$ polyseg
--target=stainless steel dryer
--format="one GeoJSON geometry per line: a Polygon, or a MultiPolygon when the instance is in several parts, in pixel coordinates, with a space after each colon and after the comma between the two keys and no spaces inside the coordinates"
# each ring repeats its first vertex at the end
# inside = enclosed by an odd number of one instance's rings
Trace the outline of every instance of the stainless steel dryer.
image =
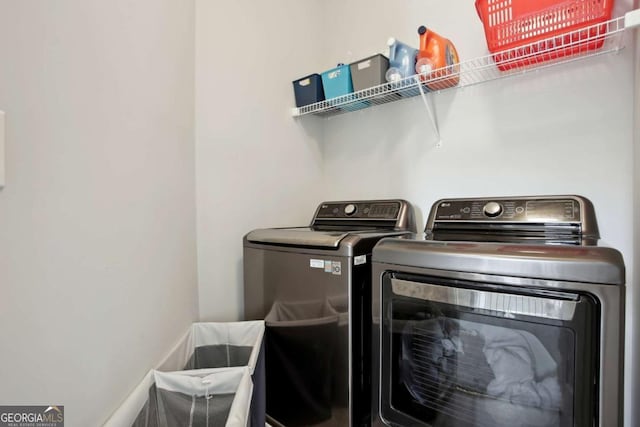
{"type": "Polygon", "coordinates": [[[253,230],[244,237],[244,319],[266,319],[265,345],[268,419],[272,425],[297,426],[319,425],[340,427],[368,425],[370,421],[370,381],[371,253],[373,246],[382,238],[415,232],[415,219],[410,204],[403,200],[372,200],[374,201],[324,202],[319,205],[309,227],[253,230]]]}
{"type": "Polygon", "coordinates": [[[575,196],[440,200],[433,205],[426,228],[426,236],[384,239],[374,248],[373,255],[373,424],[394,426],[487,427],[622,426],[622,406],[625,272],[622,256],[617,250],[596,245],[599,237],[593,206],[586,198],[575,196]]]}

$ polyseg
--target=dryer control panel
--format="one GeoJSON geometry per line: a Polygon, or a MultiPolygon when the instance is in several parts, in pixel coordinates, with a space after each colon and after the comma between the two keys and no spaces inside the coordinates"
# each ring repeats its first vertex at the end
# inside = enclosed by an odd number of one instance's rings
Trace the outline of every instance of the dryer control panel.
{"type": "Polygon", "coordinates": [[[433,205],[424,231],[431,238],[439,240],[455,239],[459,240],[480,241],[495,239],[514,241],[548,240],[554,242],[590,242],[599,237],[593,206],[589,200],[580,196],[535,196],[457,199],[441,199],[433,205]]]}
{"type": "Polygon", "coordinates": [[[470,221],[477,220],[481,221],[538,222],[579,222],[581,217],[580,203],[576,200],[570,199],[497,199],[489,200],[461,200],[441,201],[437,206],[435,221],[470,221]]]}

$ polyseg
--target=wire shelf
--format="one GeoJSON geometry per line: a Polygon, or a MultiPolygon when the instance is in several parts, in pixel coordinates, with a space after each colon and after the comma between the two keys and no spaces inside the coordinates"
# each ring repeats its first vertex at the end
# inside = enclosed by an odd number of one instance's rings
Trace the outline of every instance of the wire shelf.
{"type": "MultiPolygon", "coordinates": [[[[386,83],[342,96],[293,109],[293,116],[302,116],[311,114],[321,116],[331,116],[422,95],[429,91],[434,92],[464,87],[528,72],[590,57],[618,51],[624,47],[623,33],[625,29],[625,16],[608,21],[511,49],[464,61],[454,65],[434,70],[427,74],[418,74],[392,82],[386,83]],[[452,80],[459,79],[458,85],[452,86],[452,80]]],[[[627,14],[635,26],[639,10],[627,14]]]]}

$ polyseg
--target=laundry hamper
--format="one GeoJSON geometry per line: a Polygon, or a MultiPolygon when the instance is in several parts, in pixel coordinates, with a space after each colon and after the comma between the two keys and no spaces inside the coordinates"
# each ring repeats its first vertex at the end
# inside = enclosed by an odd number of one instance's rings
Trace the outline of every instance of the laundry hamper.
{"type": "Polygon", "coordinates": [[[159,427],[174,427],[178,426],[201,427],[248,427],[250,423],[250,404],[253,387],[249,367],[206,370],[196,370],[164,373],[157,370],[154,374],[156,391],[158,423],[159,427]]]}
{"type": "Polygon", "coordinates": [[[147,398],[145,403],[132,424],[132,427],[157,427],[158,425],[157,405],[156,396],[156,387],[155,387],[153,371],[150,371],[145,377],[140,386],[148,387],[147,392],[147,398]]]}
{"type": "Polygon", "coordinates": [[[267,413],[279,423],[298,426],[315,424],[327,420],[332,417],[334,362],[338,334],[339,316],[327,301],[311,301],[307,302],[275,302],[265,318],[266,327],[267,413]]]}
{"type": "MultiPolygon", "coordinates": [[[[331,309],[335,311],[337,315],[337,326],[335,344],[335,350],[333,354],[332,369],[332,400],[335,405],[341,407],[348,408],[349,404],[349,358],[343,355],[350,355],[349,346],[349,303],[348,296],[328,297],[327,301],[331,309]]],[[[359,357],[360,352],[354,349],[353,357],[359,357]]]]}
{"type": "MultiPolygon", "coordinates": [[[[243,322],[214,322],[194,323],[167,360],[158,367],[159,372],[174,372],[206,370],[236,367],[248,367],[253,384],[250,406],[250,427],[263,427],[265,423],[265,367],[263,338],[265,329],[264,321],[247,321],[243,322]]],[[[155,427],[159,425],[158,410],[158,394],[153,373],[150,378],[144,382],[148,390],[148,398],[132,425],[134,427],[155,427]]]]}
{"type": "Polygon", "coordinates": [[[265,367],[263,343],[265,328],[264,321],[245,321],[241,322],[213,322],[193,323],[191,330],[190,345],[186,349],[188,355],[183,369],[187,370],[245,366],[249,368],[253,383],[253,393],[251,403],[251,426],[260,427],[265,426],[265,391],[265,367]]]}

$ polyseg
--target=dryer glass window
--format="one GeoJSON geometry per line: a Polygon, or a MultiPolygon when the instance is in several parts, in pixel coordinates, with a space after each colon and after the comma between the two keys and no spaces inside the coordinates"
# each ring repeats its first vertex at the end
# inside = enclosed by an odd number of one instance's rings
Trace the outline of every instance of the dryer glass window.
{"type": "Polygon", "coordinates": [[[382,417],[396,424],[442,427],[520,427],[590,425],[596,415],[597,341],[598,304],[590,296],[555,292],[535,292],[501,286],[388,274],[383,280],[383,319],[381,398],[382,417]]]}

